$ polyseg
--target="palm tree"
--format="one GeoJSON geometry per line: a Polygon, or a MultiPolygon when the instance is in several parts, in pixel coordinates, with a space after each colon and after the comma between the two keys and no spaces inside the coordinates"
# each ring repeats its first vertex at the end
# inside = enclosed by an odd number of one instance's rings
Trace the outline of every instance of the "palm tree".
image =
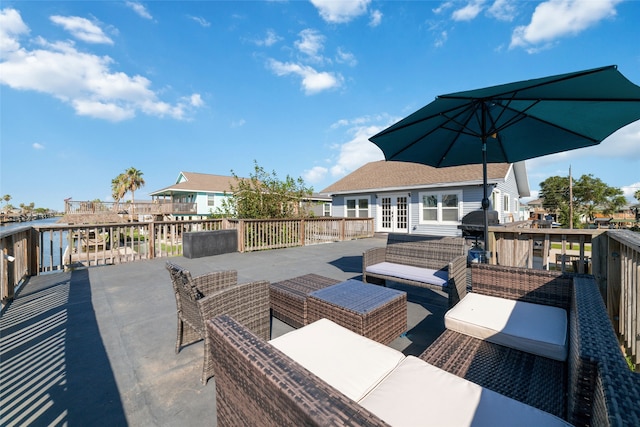
{"type": "Polygon", "coordinates": [[[116,213],[119,209],[118,206],[120,201],[125,195],[127,191],[126,178],[126,174],[122,173],[112,180],[112,196],[115,202],[115,207],[116,213]]]}
{"type": "Polygon", "coordinates": [[[2,198],[2,199],[5,203],[5,210],[8,210],[9,202],[12,198],[12,196],[8,194],[5,194],[2,198]]]}
{"type": "Polygon", "coordinates": [[[125,181],[126,189],[132,193],[132,205],[136,204],[134,196],[136,190],[144,186],[145,182],[143,178],[142,179],[143,172],[133,167],[131,167],[125,171],[125,181]]]}

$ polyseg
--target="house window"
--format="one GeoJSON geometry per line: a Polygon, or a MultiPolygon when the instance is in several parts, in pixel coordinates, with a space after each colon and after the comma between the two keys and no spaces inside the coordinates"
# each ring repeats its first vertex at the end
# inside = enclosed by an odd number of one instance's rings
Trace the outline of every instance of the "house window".
{"type": "Polygon", "coordinates": [[[503,196],[503,212],[509,212],[510,210],[510,201],[508,193],[503,196]]]}
{"type": "Polygon", "coordinates": [[[462,192],[434,192],[432,193],[421,193],[420,198],[421,202],[420,219],[421,222],[460,222],[460,214],[462,207],[462,192]]]}
{"type": "Polygon", "coordinates": [[[323,216],[327,217],[331,216],[331,203],[324,203],[323,206],[323,216]]]}
{"type": "Polygon", "coordinates": [[[214,195],[207,195],[207,203],[208,207],[213,207],[215,206],[215,202],[214,195]]]}
{"type": "Polygon", "coordinates": [[[347,213],[347,217],[354,217],[365,218],[369,217],[369,202],[368,198],[363,198],[359,199],[347,199],[346,202],[347,213]]]}

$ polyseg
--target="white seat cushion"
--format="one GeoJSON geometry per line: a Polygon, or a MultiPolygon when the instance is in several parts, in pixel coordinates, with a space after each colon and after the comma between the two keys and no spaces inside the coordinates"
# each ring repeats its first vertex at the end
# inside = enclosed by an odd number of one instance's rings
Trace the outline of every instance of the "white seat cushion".
{"type": "Polygon", "coordinates": [[[399,427],[405,426],[412,427],[425,425],[444,426],[568,426],[569,424],[555,416],[492,391],[442,370],[410,355],[373,390],[358,403],[391,425],[399,427]]]}
{"type": "Polygon", "coordinates": [[[443,270],[436,270],[425,268],[387,262],[383,262],[367,266],[365,272],[401,278],[445,287],[448,281],[448,272],[443,270]]]}
{"type": "Polygon", "coordinates": [[[567,315],[566,310],[556,307],[529,303],[473,293],[469,293],[455,306],[445,314],[445,324],[446,328],[463,334],[552,359],[561,361],[565,361],[567,357],[568,342],[567,315]]]}
{"type": "Polygon", "coordinates": [[[353,400],[358,401],[396,367],[405,357],[401,352],[364,337],[326,319],[321,319],[310,324],[274,339],[269,342],[292,359],[353,400]]]}

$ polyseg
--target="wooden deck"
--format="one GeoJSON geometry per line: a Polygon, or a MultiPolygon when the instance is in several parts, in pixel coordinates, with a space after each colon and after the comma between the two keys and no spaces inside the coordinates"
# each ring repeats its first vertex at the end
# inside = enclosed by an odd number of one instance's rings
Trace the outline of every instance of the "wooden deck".
{"type": "MultiPolygon", "coordinates": [[[[216,426],[215,378],[203,387],[199,381],[203,357],[203,342],[196,343],[175,354],[176,325],[175,300],[168,274],[164,267],[165,259],[154,259],[132,263],[31,276],[1,317],[0,357],[3,361],[0,376],[0,425],[53,425],[216,426]]],[[[194,275],[221,269],[238,269],[240,282],[263,279],[277,281],[307,273],[314,273],[342,280],[360,277],[363,250],[386,244],[386,239],[370,238],[336,243],[247,253],[234,253],[195,259],[172,257],[172,261],[190,269],[194,275]]],[[[418,355],[444,330],[443,315],[446,309],[446,297],[425,289],[407,289],[409,293],[407,334],[394,340],[390,345],[408,354],[418,355]]],[[[290,330],[290,326],[273,319],[272,336],[278,336],[290,330]]]]}

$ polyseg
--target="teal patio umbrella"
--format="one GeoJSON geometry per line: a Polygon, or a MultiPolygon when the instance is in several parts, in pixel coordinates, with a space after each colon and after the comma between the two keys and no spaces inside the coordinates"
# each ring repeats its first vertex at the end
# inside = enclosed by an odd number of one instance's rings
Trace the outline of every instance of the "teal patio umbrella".
{"type": "Polygon", "coordinates": [[[640,119],[640,87],[629,81],[613,65],[594,69],[505,84],[491,87],[448,94],[439,96],[431,103],[370,138],[384,153],[386,160],[414,162],[439,167],[483,163],[484,250],[488,250],[488,224],[487,211],[489,206],[486,163],[511,163],[546,155],[598,144],[618,129],[640,119]]]}

